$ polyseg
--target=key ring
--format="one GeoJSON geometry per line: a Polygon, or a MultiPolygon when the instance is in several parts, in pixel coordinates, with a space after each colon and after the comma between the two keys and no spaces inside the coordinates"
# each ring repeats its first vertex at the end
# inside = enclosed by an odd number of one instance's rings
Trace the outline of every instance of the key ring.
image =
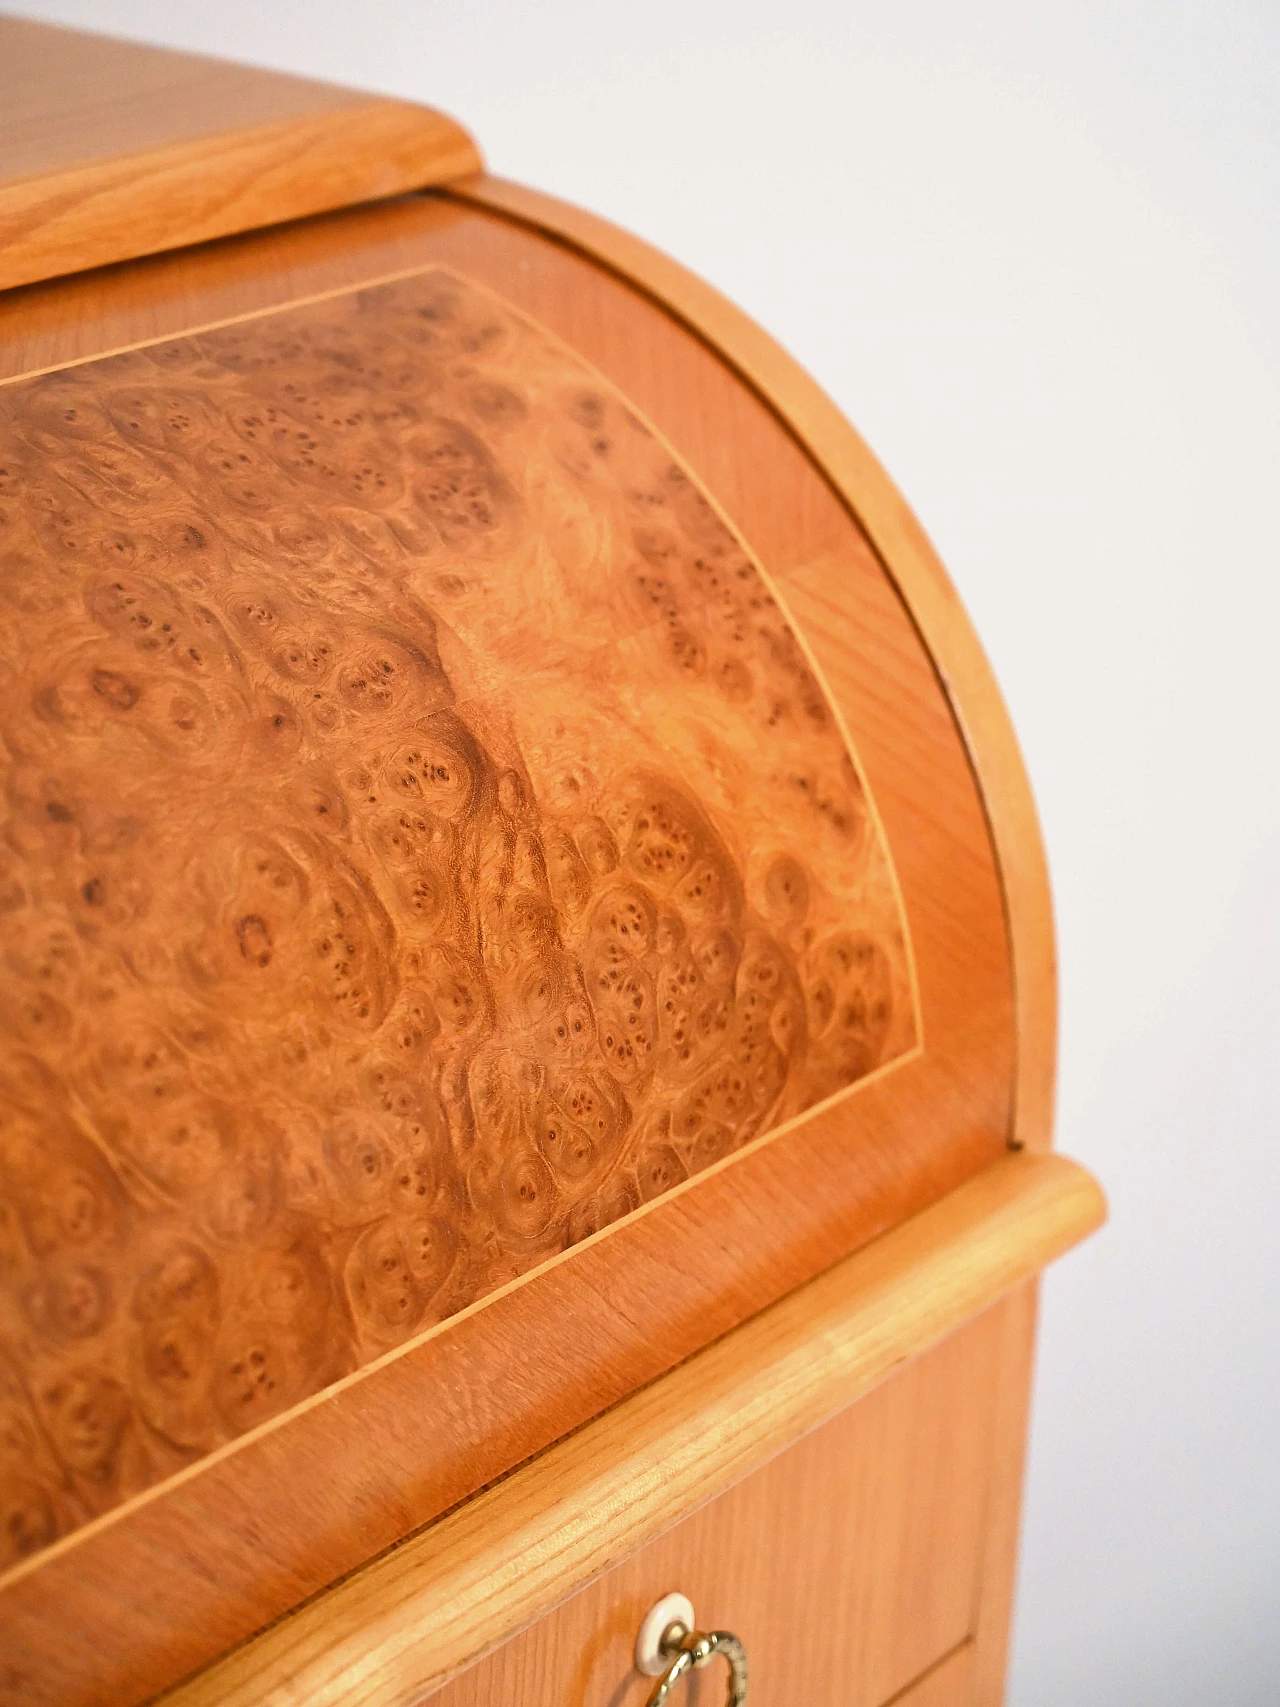
{"type": "Polygon", "coordinates": [[[637,1665],[645,1674],[654,1675],[666,1665],[646,1707],[665,1707],[679,1679],[692,1670],[705,1668],[718,1655],[728,1663],[730,1674],[726,1707],[742,1707],[747,1698],[748,1669],[744,1646],[737,1636],[723,1629],[704,1633],[692,1629],[693,1609],[683,1596],[670,1595],[656,1605],[646,1619],[637,1642],[637,1665]]]}

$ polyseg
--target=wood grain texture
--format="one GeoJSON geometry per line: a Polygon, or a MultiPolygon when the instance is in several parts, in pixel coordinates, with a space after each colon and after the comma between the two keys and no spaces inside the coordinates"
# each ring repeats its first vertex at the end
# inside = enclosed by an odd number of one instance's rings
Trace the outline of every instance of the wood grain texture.
{"type": "Polygon", "coordinates": [[[9,18],[0,18],[0,289],[7,288],[437,183],[478,171],[481,156],[461,126],[432,109],[253,68],[9,18]]]}
{"type": "Polygon", "coordinates": [[[803,634],[850,730],[897,869],[918,974],[924,1049],[682,1185],[334,1385],[325,1396],[257,1426],[162,1485],[103,1514],[11,1575],[0,1589],[0,1630],[11,1700],[124,1704],[141,1699],[233,1644],[973,1174],[1003,1151],[1008,1133],[1014,1038],[1007,941],[992,845],[962,741],[925,649],[888,577],[843,503],[793,436],[705,342],[613,273],[521,224],[426,196],[352,211],[119,269],[10,292],[0,300],[0,374],[19,375],[429,266],[446,266],[496,290],[587,359],[655,425],[777,582],[809,564],[857,592],[856,616],[819,621],[803,634]]]}
{"type": "MultiPolygon", "coordinates": [[[[677,1589],[692,1599],[699,1628],[729,1628],[745,1643],[752,1701],[809,1707],[873,1707],[911,1694],[924,1673],[951,1671],[950,1687],[971,1674],[971,1659],[956,1661],[968,1641],[983,1549],[983,1523],[992,1454],[992,1391],[998,1378],[1003,1306],[998,1304],[854,1405],[685,1520],[427,1699],[441,1707],[644,1707],[654,1684],[633,1670],[634,1641],[641,1619],[662,1594],[677,1589]]],[[[682,1702],[722,1707],[725,1673],[713,1670],[684,1684],[682,1702]]]]}
{"type": "Polygon", "coordinates": [[[975,630],[926,533],[867,445],[811,377],[770,337],[716,290],[646,243],[592,215],[527,188],[485,175],[452,191],[472,204],[502,210],[556,236],[619,271],[688,324],[768,402],[847,502],[902,596],[929,649],[968,745],[998,854],[1010,929],[1017,1009],[1018,1063],[1011,1141],[1040,1149],[1051,1143],[1056,1063],[1056,952],[1047,865],[1034,800],[1008,712],[975,630]]]}
{"type": "Polygon", "coordinates": [[[1101,1224],[1106,1208],[1091,1176],[1063,1158],[1014,1154],[573,1435],[167,1697],[173,1707],[406,1707],[426,1693],[867,1392],[908,1359],[946,1336],[1101,1224]]]}
{"type": "Polygon", "coordinates": [[[1024,1284],[1006,1301],[994,1403],[993,1464],[984,1529],[984,1554],[973,1647],[972,1707],[1000,1707],[1004,1700],[1013,1612],[1034,1361],[1039,1285],[1038,1280],[1024,1284]]]}
{"type": "Polygon", "coordinates": [[[6,949],[0,980],[0,1182],[7,1207],[0,1315],[9,1434],[30,1444],[0,1460],[9,1564],[461,1309],[914,1047],[917,1031],[906,941],[885,846],[833,711],[756,565],[668,449],[597,374],[490,293],[438,268],[396,284],[49,375],[0,390],[0,504],[12,620],[0,650],[6,949]]]}
{"type": "Polygon", "coordinates": [[[972,1641],[961,1645],[924,1675],[893,1698],[885,1707],[971,1707],[974,1699],[974,1662],[972,1641]]]}

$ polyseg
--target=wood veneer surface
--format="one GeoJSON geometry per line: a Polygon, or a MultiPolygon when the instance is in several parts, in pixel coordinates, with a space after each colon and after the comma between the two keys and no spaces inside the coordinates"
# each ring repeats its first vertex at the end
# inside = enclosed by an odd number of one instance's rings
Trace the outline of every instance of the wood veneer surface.
{"type": "Polygon", "coordinates": [[[0,289],[449,180],[477,170],[480,156],[460,125],[432,109],[238,64],[0,16],[0,289]]]}
{"type": "MultiPolygon", "coordinates": [[[[549,1263],[330,1388],[333,1397],[284,1412],[164,1483],[160,1498],[130,1499],[11,1574],[0,1596],[12,1685],[31,1699],[136,1699],[218,1651],[952,1185],[1000,1152],[1007,1134],[1012,1052],[1010,989],[998,877],[964,748],[911,622],[845,509],[764,406],[693,337],[610,274],[495,217],[417,201],[335,218],[108,275],[16,292],[0,308],[0,355],[11,373],[28,372],[395,273],[441,265],[500,295],[571,345],[654,424],[774,579],[805,570],[838,614],[806,622],[802,635],[847,724],[895,866],[919,984],[921,1044],[799,1122],[783,1126],[549,1263]],[[53,1641],[73,1605],[81,1642],[53,1641]]],[[[288,1264],[280,1309],[351,1311],[304,1255],[288,1264]]],[[[90,1445],[143,1427],[132,1411],[119,1429],[101,1394],[89,1393],[90,1445]]],[[[392,1265],[412,1308],[432,1309],[402,1244],[392,1265]]],[[[109,1454],[92,1490],[109,1503],[126,1459],[109,1454]]]]}
{"type": "MultiPolygon", "coordinates": [[[[974,1680],[974,1644],[967,1641],[892,1699],[885,1707],[977,1707],[974,1680]]],[[[999,1698],[994,1698],[990,1707],[997,1707],[999,1698]]]]}

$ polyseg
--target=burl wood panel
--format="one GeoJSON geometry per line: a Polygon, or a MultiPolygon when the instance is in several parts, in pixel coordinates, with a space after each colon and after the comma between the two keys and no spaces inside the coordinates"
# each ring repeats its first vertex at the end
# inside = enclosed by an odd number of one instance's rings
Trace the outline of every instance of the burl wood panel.
{"type": "MultiPolygon", "coordinates": [[[[969,1640],[981,1596],[985,1514],[1002,1439],[994,1403],[1011,1300],[995,1306],[855,1405],[671,1530],[427,1699],[441,1707],[643,1707],[654,1685],[633,1670],[632,1653],[639,1622],[659,1596],[676,1589],[690,1595],[701,1628],[729,1628],[744,1640],[751,1672],[751,1700],[776,1707],[883,1707],[969,1640]]],[[[695,1707],[720,1707],[727,1674],[721,1665],[682,1684],[680,1700],[695,1707]]],[[[969,1707],[969,1698],[955,1691],[935,1697],[969,1707]]],[[[372,1686],[367,1701],[392,1707],[372,1686]]],[[[972,1677],[969,1656],[956,1669],[972,1677]]]]}
{"type": "Polygon", "coordinates": [[[0,986],[0,1397],[6,1418],[1,1545],[11,1563],[365,1364],[913,1047],[917,1035],[909,958],[889,859],[837,718],[757,565],[672,451],[597,373],[487,290],[441,270],[48,375],[0,391],[0,509],[4,542],[0,696],[5,778],[0,986]]]}

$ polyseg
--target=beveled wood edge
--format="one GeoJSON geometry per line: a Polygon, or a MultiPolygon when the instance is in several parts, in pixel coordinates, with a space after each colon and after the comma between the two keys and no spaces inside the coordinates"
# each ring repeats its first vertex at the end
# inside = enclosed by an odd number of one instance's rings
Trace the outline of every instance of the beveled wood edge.
{"type": "Polygon", "coordinates": [[[1005,703],[972,623],[925,531],[871,450],[813,378],[767,333],[714,288],[652,246],[591,213],[506,180],[486,175],[448,185],[447,197],[511,216],[601,262],[663,306],[715,351],[760,396],[817,464],[867,535],[901,597],[933,661],[970,757],[995,848],[1010,939],[1015,1003],[1016,1061],[1010,1144],[1043,1150],[1052,1142],[1056,1048],[1056,949],[1047,862],[1031,787],[1005,703]]]}
{"type": "Polygon", "coordinates": [[[333,106],[0,184],[0,289],[8,289],[443,184],[482,171],[484,161],[471,135],[441,111],[406,101],[335,89],[333,106]]]}
{"type": "Polygon", "coordinates": [[[1106,1219],[1102,1190],[1083,1168],[1061,1156],[1008,1154],[970,1181],[605,1413],[159,1699],[176,1707],[408,1707],[848,1405],[1084,1238],[1106,1219]]]}

